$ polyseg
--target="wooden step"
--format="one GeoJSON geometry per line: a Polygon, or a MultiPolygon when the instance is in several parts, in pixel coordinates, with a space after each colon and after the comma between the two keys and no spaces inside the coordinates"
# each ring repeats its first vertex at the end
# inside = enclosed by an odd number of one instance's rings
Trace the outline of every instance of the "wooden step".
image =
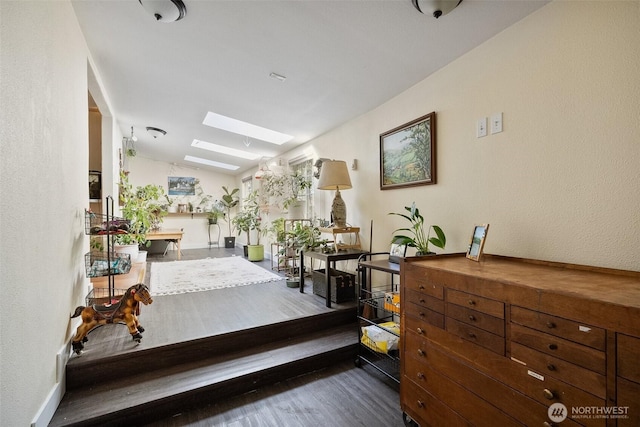
{"type": "Polygon", "coordinates": [[[186,360],[192,362],[245,349],[248,343],[254,346],[298,336],[352,322],[356,319],[356,311],[355,307],[290,320],[197,339],[103,358],[87,360],[77,356],[66,366],[66,389],[71,390],[85,386],[99,384],[115,377],[122,377],[144,365],[147,372],[162,369],[170,369],[186,360]]]}
{"type": "Polygon", "coordinates": [[[258,345],[253,344],[263,340],[255,330],[252,339],[244,342],[244,348],[228,351],[159,369],[148,369],[144,363],[138,363],[136,367],[125,374],[121,373],[104,382],[68,390],[49,426],[78,426],[127,424],[134,425],[164,418],[178,412],[217,400],[251,391],[264,386],[330,366],[345,360],[355,358],[358,339],[357,322],[320,329],[317,323],[315,332],[305,332],[288,339],[273,340],[273,335],[258,345]]]}

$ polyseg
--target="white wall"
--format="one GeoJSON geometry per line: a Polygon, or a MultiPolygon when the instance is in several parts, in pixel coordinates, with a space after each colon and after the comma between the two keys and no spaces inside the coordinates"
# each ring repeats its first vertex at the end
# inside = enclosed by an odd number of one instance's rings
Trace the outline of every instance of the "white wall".
{"type": "MultiPolygon", "coordinates": [[[[157,161],[138,156],[128,159],[128,167],[130,171],[129,180],[134,187],[150,184],[161,185],[167,193],[168,189],[168,176],[177,176],[193,177],[198,179],[205,194],[211,195],[216,199],[221,199],[224,192],[221,186],[225,186],[229,189],[240,187],[240,185],[233,176],[204,170],[197,168],[190,168],[157,161]]],[[[187,215],[169,215],[165,218],[161,227],[169,229],[185,229],[181,245],[182,249],[201,248],[208,247],[207,221],[206,217],[200,216],[191,217],[187,215]]],[[[225,247],[223,238],[229,234],[226,222],[221,222],[220,246],[225,247]]],[[[178,199],[174,196],[170,196],[176,204],[178,199]]],[[[189,196],[189,200],[195,201],[196,197],[189,196]]],[[[214,240],[218,236],[211,235],[214,240]]]]}
{"type": "Polygon", "coordinates": [[[27,426],[35,419],[43,402],[52,401],[63,391],[56,375],[56,353],[63,348],[72,332],[69,316],[75,306],[82,303],[88,283],[84,273],[83,255],[88,249],[88,241],[84,233],[84,208],[88,206],[88,129],[87,54],[86,47],[70,3],[65,1],[0,1],[1,24],[0,99],[2,110],[0,117],[0,288],[0,328],[1,332],[0,359],[0,426],[27,426]]]}
{"type": "MultiPolygon", "coordinates": [[[[368,248],[369,222],[374,219],[374,250],[386,250],[394,229],[404,225],[399,218],[386,215],[415,201],[429,223],[442,226],[448,237],[446,252],[466,251],[474,223],[491,223],[485,249],[489,253],[634,270],[640,270],[637,247],[640,236],[640,91],[640,2],[552,2],[382,106],[308,143],[319,156],[346,160],[359,159],[359,170],[350,172],[354,189],[341,192],[349,208],[348,222],[363,229],[363,237],[368,248]],[[379,191],[379,134],[433,111],[437,113],[437,185],[379,191]],[[476,139],[476,119],[503,111],[504,132],[476,139]]],[[[331,201],[329,192],[318,191],[319,196],[331,201]]]]}

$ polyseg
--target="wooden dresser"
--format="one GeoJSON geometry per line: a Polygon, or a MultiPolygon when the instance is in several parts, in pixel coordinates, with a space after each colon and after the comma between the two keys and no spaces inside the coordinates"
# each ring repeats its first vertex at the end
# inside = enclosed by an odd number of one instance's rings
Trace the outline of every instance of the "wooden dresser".
{"type": "Polygon", "coordinates": [[[640,426],[640,273],[486,255],[481,262],[474,262],[461,255],[442,255],[428,258],[407,258],[401,264],[401,379],[400,392],[401,406],[406,418],[424,427],[469,426],[640,426]]]}

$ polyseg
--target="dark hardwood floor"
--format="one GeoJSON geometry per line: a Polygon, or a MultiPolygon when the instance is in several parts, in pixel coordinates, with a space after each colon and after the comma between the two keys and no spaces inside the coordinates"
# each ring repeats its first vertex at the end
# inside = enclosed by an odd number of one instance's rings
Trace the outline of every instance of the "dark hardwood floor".
{"type": "MultiPolygon", "coordinates": [[[[370,367],[357,368],[352,361],[340,361],[328,368],[322,369],[276,383],[259,387],[251,392],[223,399],[214,399],[189,410],[174,410],[172,415],[148,424],[152,426],[274,426],[283,427],[306,426],[340,426],[394,427],[403,425],[397,384],[370,367]]],[[[333,308],[326,308],[324,299],[313,294],[311,283],[307,281],[303,295],[297,288],[287,288],[283,277],[282,281],[188,294],[155,297],[152,305],[143,307],[140,318],[146,329],[141,345],[133,344],[126,328],[120,325],[108,325],[93,331],[81,357],[71,357],[69,364],[91,364],[114,356],[169,347],[178,342],[225,334],[258,327],[262,325],[300,319],[335,311],[354,310],[355,303],[333,304],[333,308]]],[[[215,248],[182,250],[182,260],[198,259],[212,257],[242,256],[242,249],[215,248]]],[[[175,252],[169,251],[167,255],[153,254],[148,255],[148,263],[176,261],[175,252]]],[[[272,264],[268,259],[256,264],[270,270],[272,264]]],[[[145,281],[148,284],[148,266],[145,281]]],[[[357,330],[353,340],[357,342],[357,330]]]]}

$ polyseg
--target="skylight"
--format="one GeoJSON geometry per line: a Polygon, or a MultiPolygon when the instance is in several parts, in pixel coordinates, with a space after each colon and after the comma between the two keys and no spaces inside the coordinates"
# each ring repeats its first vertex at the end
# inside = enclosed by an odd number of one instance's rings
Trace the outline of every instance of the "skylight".
{"type": "Polygon", "coordinates": [[[293,139],[293,136],[288,135],[228,117],[219,114],[208,112],[203,122],[203,124],[216,128],[275,144],[280,145],[293,139]]]}
{"type": "Polygon", "coordinates": [[[232,156],[250,160],[254,160],[259,159],[261,155],[228,147],[215,144],[200,140],[194,139],[191,146],[215,152],[232,156]]]}
{"type": "Polygon", "coordinates": [[[198,163],[215,167],[220,168],[231,170],[235,170],[239,169],[239,166],[228,164],[207,159],[192,156],[188,155],[185,155],[184,160],[196,163],[198,163]]]}

